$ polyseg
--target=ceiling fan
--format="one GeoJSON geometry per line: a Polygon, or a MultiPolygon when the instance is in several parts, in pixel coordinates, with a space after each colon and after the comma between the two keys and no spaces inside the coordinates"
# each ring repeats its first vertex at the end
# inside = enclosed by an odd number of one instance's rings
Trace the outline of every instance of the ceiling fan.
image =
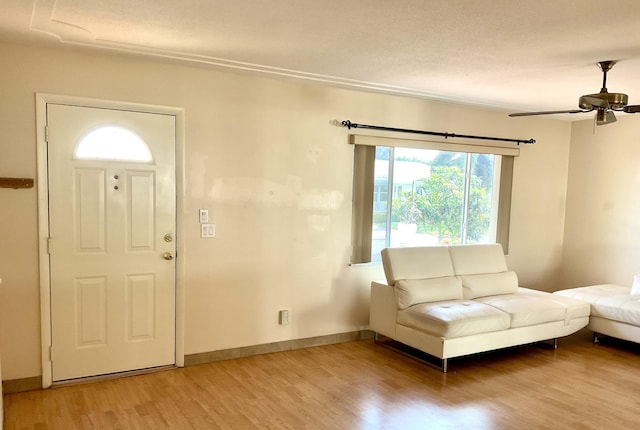
{"type": "Polygon", "coordinates": [[[640,105],[628,105],[628,95],[621,93],[609,93],[606,87],[607,74],[617,62],[615,61],[602,61],[597,63],[603,74],[603,78],[602,87],[599,93],[583,95],[579,98],[578,105],[579,109],[551,111],[527,112],[509,114],[510,117],[528,116],[554,114],[570,114],[590,112],[596,110],[595,121],[596,125],[603,125],[612,123],[616,121],[614,111],[618,111],[626,113],[635,113],[640,112],[640,105]]]}

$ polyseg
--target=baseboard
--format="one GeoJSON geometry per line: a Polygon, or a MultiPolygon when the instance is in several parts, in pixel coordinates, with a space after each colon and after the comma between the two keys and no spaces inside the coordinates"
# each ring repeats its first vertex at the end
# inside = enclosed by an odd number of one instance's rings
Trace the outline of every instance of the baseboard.
{"type": "Polygon", "coordinates": [[[185,355],[185,366],[190,366],[225,360],[270,353],[280,352],[351,341],[368,339],[373,337],[373,332],[369,330],[361,330],[353,332],[343,333],[299,339],[290,340],[272,343],[207,352],[185,355]]]}
{"type": "MultiPolygon", "coordinates": [[[[185,366],[189,366],[230,359],[246,357],[256,355],[300,349],[312,347],[359,340],[369,339],[373,337],[373,332],[369,330],[362,330],[358,331],[284,341],[272,343],[214,351],[185,355],[185,366]]],[[[3,394],[7,394],[36,390],[42,389],[42,376],[2,381],[3,394]]]]}
{"type": "Polygon", "coordinates": [[[37,390],[42,389],[42,376],[37,376],[35,377],[23,378],[19,379],[9,380],[2,381],[2,386],[3,394],[17,393],[20,392],[37,390]]]}

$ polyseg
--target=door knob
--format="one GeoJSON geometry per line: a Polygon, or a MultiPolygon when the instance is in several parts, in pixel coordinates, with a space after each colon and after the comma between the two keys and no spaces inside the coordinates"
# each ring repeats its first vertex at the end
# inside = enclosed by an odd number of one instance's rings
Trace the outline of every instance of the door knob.
{"type": "Polygon", "coordinates": [[[172,252],[164,252],[163,254],[163,258],[166,260],[173,260],[174,258],[174,256],[172,252]]]}

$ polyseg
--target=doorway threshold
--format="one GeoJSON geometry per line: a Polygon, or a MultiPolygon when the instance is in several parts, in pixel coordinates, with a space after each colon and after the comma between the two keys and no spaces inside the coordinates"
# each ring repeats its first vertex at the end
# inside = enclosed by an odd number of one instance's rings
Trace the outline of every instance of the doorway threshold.
{"type": "Polygon", "coordinates": [[[78,385],[104,381],[124,378],[128,377],[160,372],[176,369],[178,368],[177,366],[172,364],[172,365],[161,366],[114,373],[84,377],[52,382],[52,388],[55,388],[73,385],[78,385]]]}

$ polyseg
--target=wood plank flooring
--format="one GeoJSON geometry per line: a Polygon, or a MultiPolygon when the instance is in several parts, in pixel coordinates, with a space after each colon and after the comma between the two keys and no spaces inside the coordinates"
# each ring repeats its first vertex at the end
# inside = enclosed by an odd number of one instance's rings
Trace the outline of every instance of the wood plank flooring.
{"type": "Polygon", "coordinates": [[[5,429],[323,429],[631,429],[640,427],[640,346],[607,338],[597,345],[592,344],[589,332],[585,331],[560,340],[557,351],[543,345],[533,345],[451,360],[448,374],[365,340],[212,363],[125,378],[9,395],[5,395],[5,429]]]}

